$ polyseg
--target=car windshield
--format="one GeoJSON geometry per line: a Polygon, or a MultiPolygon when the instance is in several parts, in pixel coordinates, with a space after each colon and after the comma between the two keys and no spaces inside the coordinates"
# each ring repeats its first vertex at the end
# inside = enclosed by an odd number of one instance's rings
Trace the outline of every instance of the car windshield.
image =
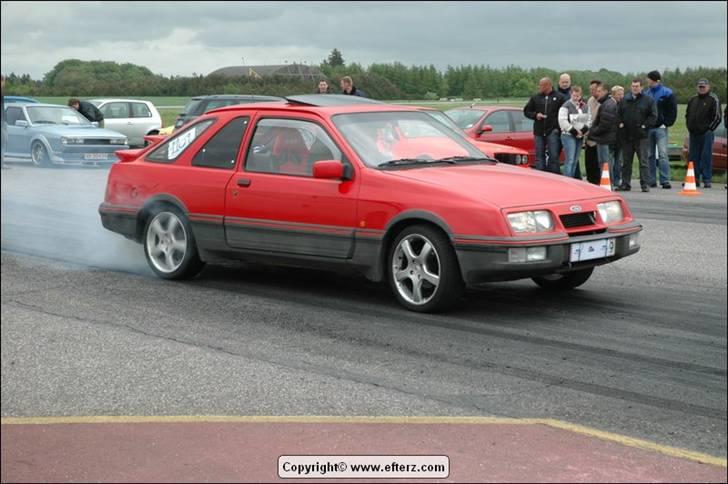
{"type": "Polygon", "coordinates": [[[444,124],[454,131],[459,133],[460,129],[458,125],[449,117],[442,111],[431,111],[423,111],[425,112],[434,118],[438,121],[444,124]]]}
{"type": "Polygon", "coordinates": [[[90,123],[85,117],[81,115],[72,108],[63,106],[28,106],[26,109],[31,123],[36,124],[53,124],[76,125],[89,125],[90,123]]]}
{"type": "Polygon", "coordinates": [[[482,160],[487,157],[467,141],[465,137],[424,112],[377,112],[372,113],[341,114],[333,117],[333,121],[342,134],[357,153],[363,162],[372,167],[377,167],[391,162],[402,161],[412,163],[434,161],[453,158],[482,160]]]}
{"type": "Polygon", "coordinates": [[[445,114],[452,119],[459,128],[464,129],[469,129],[482,117],[487,113],[485,111],[468,109],[468,110],[461,109],[447,110],[445,114]]]}

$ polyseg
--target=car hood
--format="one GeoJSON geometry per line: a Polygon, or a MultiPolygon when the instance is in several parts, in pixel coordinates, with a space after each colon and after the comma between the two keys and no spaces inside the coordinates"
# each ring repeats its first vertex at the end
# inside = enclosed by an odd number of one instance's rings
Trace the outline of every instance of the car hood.
{"type": "Polygon", "coordinates": [[[388,170],[382,172],[400,178],[409,179],[425,185],[434,186],[473,198],[484,200],[502,208],[548,204],[606,197],[613,194],[600,187],[567,177],[534,170],[530,170],[503,164],[480,164],[476,165],[438,166],[420,168],[388,170]]]}
{"type": "Polygon", "coordinates": [[[472,142],[479,148],[487,152],[500,153],[504,153],[524,155],[528,155],[528,152],[522,149],[506,145],[471,139],[472,142]]]}
{"type": "Polygon", "coordinates": [[[33,129],[37,132],[54,135],[84,138],[107,138],[111,139],[120,138],[126,138],[126,136],[118,132],[107,129],[90,126],[48,125],[42,125],[40,126],[33,126],[33,129]]]}

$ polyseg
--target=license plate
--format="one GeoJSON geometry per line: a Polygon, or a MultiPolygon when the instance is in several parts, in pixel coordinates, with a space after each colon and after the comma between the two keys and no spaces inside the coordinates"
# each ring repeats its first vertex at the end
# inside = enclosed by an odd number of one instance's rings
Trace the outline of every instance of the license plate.
{"type": "Polygon", "coordinates": [[[615,239],[604,239],[572,244],[571,249],[570,262],[577,262],[613,256],[615,253],[615,239]]]}
{"type": "Polygon", "coordinates": [[[84,159],[89,160],[104,160],[108,158],[108,153],[86,153],[88,154],[84,154],[84,159]]]}

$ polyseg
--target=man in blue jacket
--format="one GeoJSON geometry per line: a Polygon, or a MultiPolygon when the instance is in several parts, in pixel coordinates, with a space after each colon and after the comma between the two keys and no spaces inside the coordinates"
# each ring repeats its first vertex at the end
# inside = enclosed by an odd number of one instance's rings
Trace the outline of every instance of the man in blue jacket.
{"type": "Polygon", "coordinates": [[[649,129],[648,133],[649,151],[649,171],[650,187],[657,188],[657,167],[659,161],[659,181],[663,189],[670,189],[670,168],[668,154],[668,128],[674,125],[677,115],[677,103],[672,91],[661,83],[661,75],[659,71],[653,70],[647,74],[647,81],[649,88],[644,91],[645,95],[651,97],[656,103],[658,118],[655,127],[649,129]]]}

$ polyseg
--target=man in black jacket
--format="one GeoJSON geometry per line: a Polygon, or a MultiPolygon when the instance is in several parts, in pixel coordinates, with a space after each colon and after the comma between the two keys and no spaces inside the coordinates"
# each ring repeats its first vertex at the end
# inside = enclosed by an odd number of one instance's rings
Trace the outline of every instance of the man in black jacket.
{"type": "Polygon", "coordinates": [[[560,136],[560,130],[558,122],[558,113],[561,106],[565,101],[564,97],[553,90],[552,81],[548,78],[542,78],[539,82],[539,93],[531,97],[524,109],[524,115],[528,118],[534,120],[533,128],[536,156],[536,169],[560,174],[560,153],[561,149],[560,136]],[[548,146],[548,161],[545,155],[548,146]]]}
{"type": "Polygon", "coordinates": [[[342,95],[350,95],[362,97],[367,97],[363,90],[358,89],[354,86],[352,78],[350,76],[346,76],[340,79],[340,86],[342,90],[342,95]]]}
{"type": "Polygon", "coordinates": [[[631,182],[633,159],[636,152],[639,161],[640,181],[642,192],[650,192],[649,155],[649,148],[648,131],[655,126],[658,119],[656,104],[653,98],[642,94],[642,81],[638,77],[632,80],[631,89],[619,106],[619,115],[624,137],[623,153],[622,184],[618,190],[629,191],[631,188],[631,182]]]}
{"type": "Polygon", "coordinates": [[[696,186],[700,186],[701,176],[705,188],[711,188],[712,174],[712,148],[714,140],[714,131],[719,125],[721,121],[721,113],[720,102],[717,96],[710,92],[710,85],[707,79],[698,80],[697,86],[698,94],[692,97],[688,102],[686,114],[687,127],[689,132],[689,160],[694,162],[696,186]]]}
{"type": "Polygon", "coordinates": [[[84,101],[80,101],[79,99],[71,98],[68,102],[68,106],[76,110],[89,120],[89,121],[98,123],[99,127],[104,127],[104,117],[100,110],[96,106],[91,103],[84,101]]]}
{"type": "MultiPolygon", "coordinates": [[[[617,134],[619,121],[618,116],[618,106],[616,100],[609,95],[610,90],[608,86],[602,83],[597,86],[596,95],[599,105],[596,117],[592,120],[592,126],[589,131],[589,137],[592,141],[597,143],[597,150],[598,162],[601,168],[604,163],[608,163],[610,173],[614,162],[611,147],[617,140],[617,134]]],[[[600,184],[600,180],[589,180],[591,183],[600,184]]]]}

